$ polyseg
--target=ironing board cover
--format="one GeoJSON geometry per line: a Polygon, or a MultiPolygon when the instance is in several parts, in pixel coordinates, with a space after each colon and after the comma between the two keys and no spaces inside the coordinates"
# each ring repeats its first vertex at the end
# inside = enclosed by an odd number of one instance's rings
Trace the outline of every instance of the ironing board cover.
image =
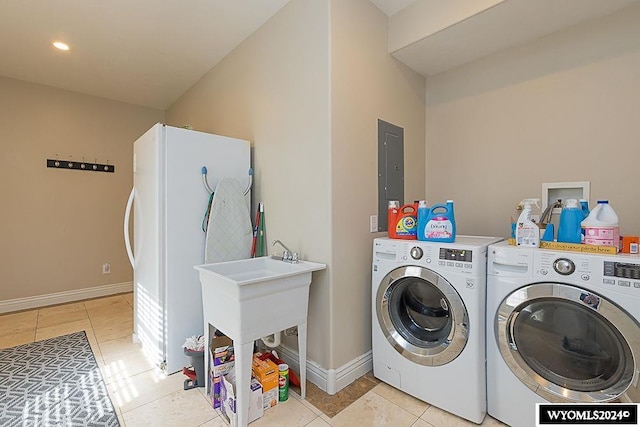
{"type": "Polygon", "coordinates": [[[212,203],[205,240],[205,263],[210,263],[243,259],[250,258],[252,238],[252,227],[249,212],[241,184],[233,178],[221,178],[216,187],[212,203]]]}

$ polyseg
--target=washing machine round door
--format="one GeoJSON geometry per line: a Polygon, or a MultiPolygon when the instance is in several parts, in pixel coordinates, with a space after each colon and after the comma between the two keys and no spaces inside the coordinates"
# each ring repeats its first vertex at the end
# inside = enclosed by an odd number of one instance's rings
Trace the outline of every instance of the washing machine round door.
{"type": "Polygon", "coordinates": [[[565,402],[570,401],[587,403],[616,401],[639,402],[640,397],[639,389],[630,385],[638,380],[634,355],[640,355],[640,327],[630,314],[603,296],[575,286],[557,283],[537,283],[516,290],[502,301],[495,319],[495,335],[501,353],[507,365],[518,378],[533,391],[550,402],[565,402]]]}
{"type": "Polygon", "coordinates": [[[442,276],[428,269],[417,266],[402,266],[391,271],[384,277],[379,286],[376,298],[376,308],[379,325],[391,346],[406,358],[421,365],[436,366],[448,363],[456,358],[465,347],[468,335],[468,314],[461,298],[453,286],[442,276]]]}

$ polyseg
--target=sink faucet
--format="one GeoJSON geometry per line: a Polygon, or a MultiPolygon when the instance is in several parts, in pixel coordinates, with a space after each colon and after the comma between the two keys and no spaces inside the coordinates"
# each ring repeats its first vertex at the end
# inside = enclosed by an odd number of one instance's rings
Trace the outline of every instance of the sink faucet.
{"type": "Polygon", "coordinates": [[[299,259],[298,253],[294,252],[293,252],[283,243],[279,240],[275,240],[272,242],[272,246],[274,246],[278,243],[284,250],[282,256],[282,260],[286,262],[296,263],[300,260],[299,259]]]}

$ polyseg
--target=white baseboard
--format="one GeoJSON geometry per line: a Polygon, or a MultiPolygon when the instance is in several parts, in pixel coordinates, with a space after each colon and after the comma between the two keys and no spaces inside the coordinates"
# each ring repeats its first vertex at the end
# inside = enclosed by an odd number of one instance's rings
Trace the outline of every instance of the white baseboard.
{"type": "MultiPolygon", "coordinates": [[[[333,395],[373,369],[372,354],[371,350],[366,353],[356,358],[344,365],[336,369],[325,369],[315,362],[311,360],[307,360],[307,379],[328,394],[333,395]]],[[[280,345],[276,350],[281,359],[285,360],[288,365],[295,371],[299,371],[299,356],[297,351],[283,345],[280,345]]]]}
{"type": "Polygon", "coordinates": [[[8,300],[0,301],[0,313],[4,313],[30,309],[59,304],[112,295],[121,293],[132,292],[133,288],[132,282],[123,282],[125,283],[112,284],[70,291],[60,292],[36,296],[8,300]]]}

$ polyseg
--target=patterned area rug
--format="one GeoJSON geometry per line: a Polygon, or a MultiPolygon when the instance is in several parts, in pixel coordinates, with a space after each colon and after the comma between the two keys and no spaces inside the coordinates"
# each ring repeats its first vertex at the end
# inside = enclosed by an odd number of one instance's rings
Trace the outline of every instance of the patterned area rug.
{"type": "Polygon", "coordinates": [[[85,333],[85,331],[71,334],[11,348],[0,350],[0,426],[7,427],[22,426],[101,426],[118,427],[120,424],[85,333]]]}

